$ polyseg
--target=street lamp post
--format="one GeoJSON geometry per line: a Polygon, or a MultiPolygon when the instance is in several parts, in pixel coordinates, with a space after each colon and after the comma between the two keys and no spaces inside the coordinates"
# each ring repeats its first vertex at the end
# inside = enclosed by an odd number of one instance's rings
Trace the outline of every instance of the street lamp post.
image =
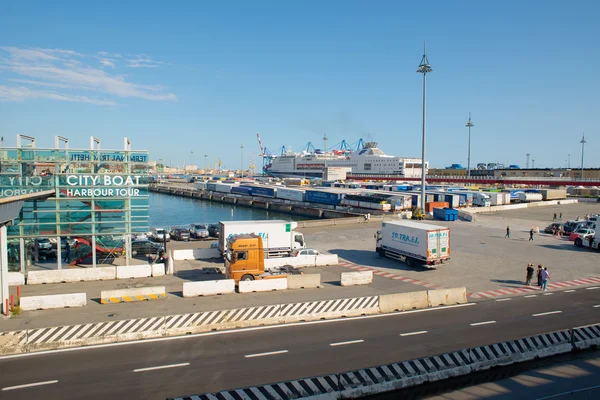
{"type": "Polygon", "coordinates": [[[426,92],[426,77],[427,73],[432,72],[432,69],[427,58],[426,53],[426,43],[424,43],[424,53],[421,61],[416,72],[423,74],[423,90],[422,123],[422,161],[421,168],[422,172],[421,185],[421,208],[423,213],[425,210],[425,205],[426,193],[425,186],[426,164],[426,92]]]}
{"type": "Polygon", "coordinates": [[[240,147],[241,151],[241,172],[240,172],[242,179],[243,177],[243,155],[244,147],[243,142],[240,147]]]}
{"type": "Polygon", "coordinates": [[[471,114],[469,111],[469,119],[466,125],[468,129],[468,159],[467,174],[467,178],[470,178],[470,157],[471,149],[470,151],[471,133],[471,129],[474,125],[471,120],[471,114]]]}
{"type": "Polygon", "coordinates": [[[583,181],[584,169],[584,147],[586,142],[585,139],[585,134],[583,134],[583,136],[580,142],[582,144],[581,161],[581,178],[583,181]]]}
{"type": "Polygon", "coordinates": [[[206,175],[207,172],[207,159],[208,155],[205,154],[204,156],[205,158],[205,164],[204,169],[206,175]]]}

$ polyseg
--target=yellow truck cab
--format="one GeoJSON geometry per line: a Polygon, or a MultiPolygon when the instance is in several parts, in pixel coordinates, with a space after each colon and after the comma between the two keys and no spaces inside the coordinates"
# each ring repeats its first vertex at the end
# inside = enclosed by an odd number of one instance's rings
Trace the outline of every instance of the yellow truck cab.
{"type": "Polygon", "coordinates": [[[282,267],[275,268],[265,271],[265,258],[262,239],[261,237],[253,234],[247,234],[243,235],[234,235],[228,238],[227,251],[224,257],[226,276],[227,279],[234,279],[237,284],[240,280],[244,281],[262,279],[267,279],[284,278],[289,274],[296,274],[300,272],[291,266],[287,265],[282,267]]]}

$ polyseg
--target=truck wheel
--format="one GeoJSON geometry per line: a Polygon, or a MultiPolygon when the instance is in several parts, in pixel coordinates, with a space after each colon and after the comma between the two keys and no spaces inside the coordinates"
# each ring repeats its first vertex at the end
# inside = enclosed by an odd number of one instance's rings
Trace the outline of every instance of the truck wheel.
{"type": "Polygon", "coordinates": [[[254,276],[249,274],[245,274],[247,275],[243,275],[240,280],[243,281],[252,281],[254,280],[254,276]]]}
{"type": "Polygon", "coordinates": [[[582,247],[583,242],[582,241],[580,238],[577,238],[575,241],[575,245],[578,247],[582,247]]]}
{"type": "Polygon", "coordinates": [[[412,267],[413,265],[413,263],[412,258],[408,257],[406,257],[406,261],[405,262],[408,267],[412,267]]]}

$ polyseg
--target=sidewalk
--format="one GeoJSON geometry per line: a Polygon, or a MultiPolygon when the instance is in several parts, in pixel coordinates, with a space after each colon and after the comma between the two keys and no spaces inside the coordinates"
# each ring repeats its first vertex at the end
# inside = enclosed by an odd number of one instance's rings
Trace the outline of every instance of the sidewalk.
{"type": "MultiPolygon", "coordinates": [[[[202,268],[213,269],[222,264],[203,261],[177,261],[175,275],[151,278],[37,285],[26,285],[21,287],[21,296],[75,293],[87,293],[87,307],[49,310],[25,311],[13,318],[2,317],[0,325],[0,331],[7,331],[128,319],[241,308],[264,305],[325,300],[366,296],[422,290],[422,287],[375,276],[371,285],[364,286],[342,287],[339,284],[340,273],[354,270],[339,266],[303,268],[305,274],[320,273],[323,287],[316,289],[302,289],[272,292],[221,295],[189,298],[182,298],[182,286],[183,282],[226,279],[222,273],[202,273],[202,268]],[[166,286],[167,299],[113,304],[100,304],[100,291],[107,290],[131,288],[149,286],[166,286]]],[[[16,287],[11,287],[11,293],[16,295],[16,287]]]]}

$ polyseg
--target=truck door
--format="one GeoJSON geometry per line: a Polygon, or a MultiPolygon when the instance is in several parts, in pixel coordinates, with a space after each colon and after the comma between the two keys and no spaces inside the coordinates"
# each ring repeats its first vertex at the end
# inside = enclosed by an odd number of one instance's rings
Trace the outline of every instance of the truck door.
{"type": "Polygon", "coordinates": [[[300,248],[304,248],[304,238],[302,234],[295,234],[294,237],[294,242],[293,249],[300,248]]]}

